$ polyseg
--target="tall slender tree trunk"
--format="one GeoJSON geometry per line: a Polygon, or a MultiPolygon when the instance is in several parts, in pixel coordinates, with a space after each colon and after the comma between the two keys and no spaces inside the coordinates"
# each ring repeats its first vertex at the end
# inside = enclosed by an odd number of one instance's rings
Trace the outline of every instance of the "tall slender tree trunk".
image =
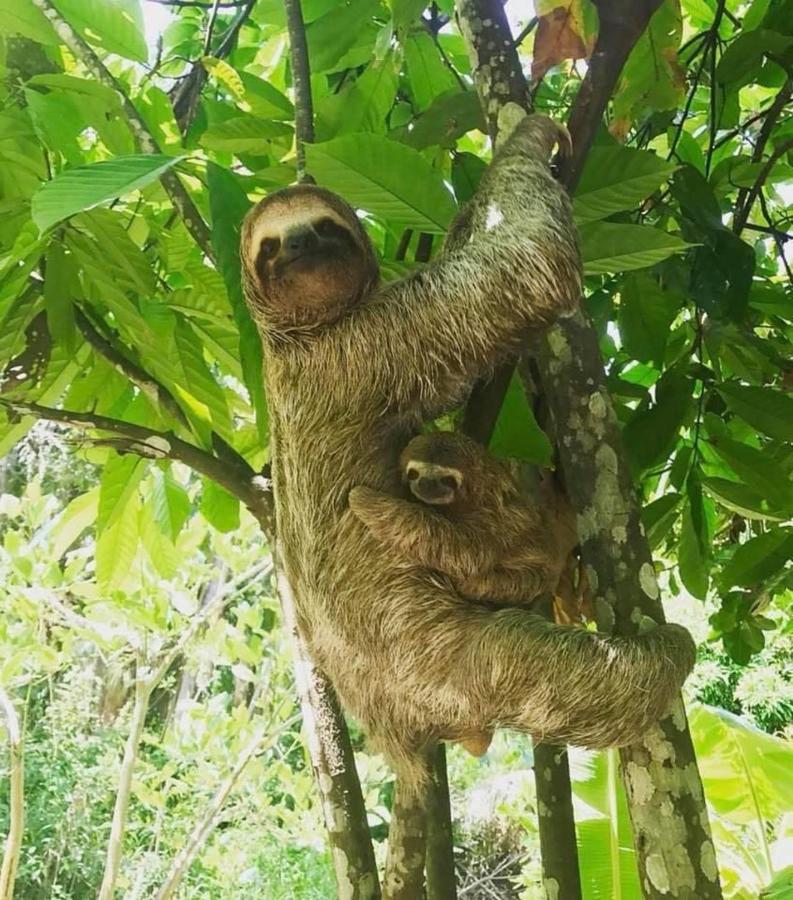
{"type": "Polygon", "coordinates": [[[0,875],[0,900],[12,900],[17,870],[21,854],[24,829],[24,765],[22,732],[18,715],[10,696],[0,686],[0,710],[4,716],[8,737],[9,759],[9,828],[6,838],[0,875]]]}
{"type": "MultiPolygon", "coordinates": [[[[641,524],[616,418],[604,381],[604,370],[595,333],[583,313],[556,325],[536,342],[538,379],[554,423],[566,489],[577,514],[588,579],[597,596],[598,626],[605,631],[632,633],[644,617],[664,621],[651,555],[641,524]]],[[[647,899],[720,900],[721,892],[703,790],[681,701],[670,718],[649,732],[641,743],[620,751],[642,889],[647,899]]],[[[570,118],[574,152],[564,171],[564,183],[572,192],[625,60],[661,0],[594,0],[601,20],[598,39],[570,118]]],[[[489,124],[497,122],[499,108],[509,100],[525,105],[526,85],[501,4],[492,0],[456,0],[459,25],[470,46],[475,83],[489,124]]]]}

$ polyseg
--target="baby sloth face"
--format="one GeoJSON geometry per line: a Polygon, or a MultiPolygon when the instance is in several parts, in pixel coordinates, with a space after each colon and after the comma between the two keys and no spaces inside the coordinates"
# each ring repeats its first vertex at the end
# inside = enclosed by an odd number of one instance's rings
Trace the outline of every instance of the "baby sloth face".
{"type": "Polygon", "coordinates": [[[400,455],[400,467],[403,482],[415,498],[423,503],[452,510],[470,504],[474,498],[477,483],[481,481],[481,464],[486,452],[472,441],[461,434],[444,432],[437,433],[420,435],[411,440],[400,455]]]}

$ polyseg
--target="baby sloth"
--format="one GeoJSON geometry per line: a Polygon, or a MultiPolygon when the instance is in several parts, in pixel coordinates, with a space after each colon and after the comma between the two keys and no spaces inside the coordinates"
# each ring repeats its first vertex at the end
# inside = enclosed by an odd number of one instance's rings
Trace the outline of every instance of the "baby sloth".
{"type": "MultiPolygon", "coordinates": [[[[547,592],[557,596],[560,583],[566,580],[571,554],[578,541],[574,513],[550,474],[535,486],[522,476],[516,461],[497,459],[475,442],[461,434],[442,432],[414,437],[399,457],[402,482],[420,504],[359,486],[350,495],[350,507],[381,543],[394,550],[408,564],[429,568],[448,576],[459,594],[468,600],[506,606],[528,605],[547,592]]],[[[568,623],[581,620],[580,603],[567,596],[561,608],[556,603],[556,619],[568,623]]]]}

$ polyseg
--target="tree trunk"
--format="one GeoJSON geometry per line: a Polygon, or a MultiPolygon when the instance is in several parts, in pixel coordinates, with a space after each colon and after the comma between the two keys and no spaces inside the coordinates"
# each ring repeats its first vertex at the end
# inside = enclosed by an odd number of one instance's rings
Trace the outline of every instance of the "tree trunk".
{"type": "Polygon", "coordinates": [[[533,749],[543,884],[547,900],[562,898],[566,900],[576,900],[582,897],[567,748],[536,742],[533,749]]]}
{"type": "MultiPolygon", "coordinates": [[[[555,326],[537,341],[539,380],[555,426],[565,487],[576,511],[589,583],[599,595],[596,612],[601,630],[631,633],[645,617],[664,621],[650,550],[641,526],[616,419],[605,384],[597,336],[582,313],[555,326]]],[[[620,751],[641,882],[645,897],[718,900],[721,893],[702,786],[681,701],[671,717],[651,731],[642,743],[620,751]]],[[[659,4],[659,0],[599,0],[600,33],[570,119],[574,151],[563,181],[572,191],[625,59],[659,4]]],[[[525,83],[501,5],[493,0],[456,0],[458,19],[471,48],[476,87],[489,122],[496,121],[499,107],[509,99],[525,105],[525,83]]]]}
{"type": "Polygon", "coordinates": [[[403,781],[396,779],[393,800],[383,890],[383,900],[421,900],[424,896],[424,865],[426,850],[426,793],[422,795],[405,790],[403,781]]]}
{"type": "Polygon", "coordinates": [[[6,839],[0,876],[0,900],[12,900],[17,870],[21,854],[24,829],[24,765],[22,736],[18,714],[9,695],[0,686],[0,708],[6,721],[6,727],[8,734],[10,781],[9,818],[9,828],[6,839]]]}
{"type": "Polygon", "coordinates": [[[338,895],[346,900],[375,900],[380,897],[380,887],[362,793],[348,731],[335,691],[327,678],[313,666],[302,638],[297,629],[291,588],[280,566],[276,564],[278,591],[286,625],[295,649],[295,673],[309,752],[322,805],[337,883],[338,895]]]}
{"type": "Polygon", "coordinates": [[[431,780],[427,793],[427,835],[426,858],[426,878],[427,900],[456,900],[457,896],[455,867],[453,849],[453,832],[447,773],[445,744],[440,743],[432,754],[431,761],[431,780]]]}
{"type": "Polygon", "coordinates": [[[153,685],[138,673],[129,733],[125,745],[108,844],[103,878],[97,900],[112,900],[120,866],[130,798],[133,772],[142,735],[151,692],[153,685]]]}

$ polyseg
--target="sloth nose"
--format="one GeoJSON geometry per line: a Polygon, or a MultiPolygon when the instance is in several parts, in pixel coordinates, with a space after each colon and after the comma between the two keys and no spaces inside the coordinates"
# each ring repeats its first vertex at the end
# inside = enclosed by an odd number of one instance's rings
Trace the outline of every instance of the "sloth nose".
{"type": "Polygon", "coordinates": [[[284,250],[289,257],[294,257],[311,250],[317,247],[319,242],[314,230],[308,227],[291,230],[286,236],[284,240],[284,250]]]}

